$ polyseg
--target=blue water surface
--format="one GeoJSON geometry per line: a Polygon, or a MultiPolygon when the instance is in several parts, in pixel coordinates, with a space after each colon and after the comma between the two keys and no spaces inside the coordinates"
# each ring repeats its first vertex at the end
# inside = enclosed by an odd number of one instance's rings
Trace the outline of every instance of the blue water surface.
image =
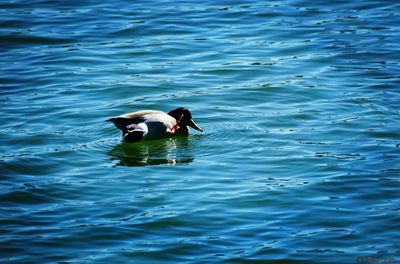
{"type": "Polygon", "coordinates": [[[4,0],[0,4],[0,263],[374,263],[399,263],[400,257],[400,5],[397,1],[308,1],[298,0],[276,1],[162,1],[88,1],[4,0]],[[135,144],[123,144],[118,130],[105,120],[116,115],[146,109],[167,111],[181,106],[189,108],[204,132],[185,137],[156,140],[135,144]]]}

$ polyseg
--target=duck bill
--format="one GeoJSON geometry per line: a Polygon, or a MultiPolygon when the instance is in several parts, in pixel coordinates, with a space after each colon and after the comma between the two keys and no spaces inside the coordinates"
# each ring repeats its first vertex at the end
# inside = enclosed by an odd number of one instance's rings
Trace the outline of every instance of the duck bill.
{"type": "Polygon", "coordinates": [[[198,126],[193,120],[194,119],[190,119],[189,124],[188,122],[188,126],[192,127],[192,128],[197,130],[203,132],[203,129],[198,126]]]}

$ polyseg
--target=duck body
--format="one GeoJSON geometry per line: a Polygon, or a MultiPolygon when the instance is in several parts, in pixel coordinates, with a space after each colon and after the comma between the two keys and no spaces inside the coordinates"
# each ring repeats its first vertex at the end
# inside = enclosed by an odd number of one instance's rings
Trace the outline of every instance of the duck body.
{"type": "Polygon", "coordinates": [[[155,110],[144,110],[125,114],[106,120],[113,123],[116,127],[122,131],[122,136],[124,141],[130,143],[137,142],[143,140],[147,140],[173,136],[178,135],[189,135],[190,131],[189,126],[197,130],[202,131],[202,130],[192,119],[190,111],[185,108],[178,108],[167,113],[155,110]]]}

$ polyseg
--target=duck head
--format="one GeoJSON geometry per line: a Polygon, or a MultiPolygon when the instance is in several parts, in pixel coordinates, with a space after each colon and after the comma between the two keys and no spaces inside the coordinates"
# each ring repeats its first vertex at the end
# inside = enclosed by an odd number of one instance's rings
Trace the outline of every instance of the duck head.
{"type": "Polygon", "coordinates": [[[181,107],[168,112],[170,113],[167,114],[173,117],[174,117],[181,126],[188,126],[193,128],[202,132],[204,130],[201,128],[193,121],[191,113],[188,109],[181,107]]]}

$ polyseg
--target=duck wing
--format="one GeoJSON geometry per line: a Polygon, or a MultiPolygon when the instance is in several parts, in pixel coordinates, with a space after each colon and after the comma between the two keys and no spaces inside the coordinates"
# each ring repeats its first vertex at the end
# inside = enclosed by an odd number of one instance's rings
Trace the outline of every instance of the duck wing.
{"type": "Polygon", "coordinates": [[[149,138],[158,137],[163,135],[169,131],[173,127],[176,122],[176,119],[164,112],[155,110],[144,110],[140,111],[129,113],[112,118],[108,119],[107,121],[113,122],[117,128],[119,128],[125,134],[127,131],[127,126],[133,124],[146,123],[149,128],[149,138]]]}
{"type": "Polygon", "coordinates": [[[134,120],[139,119],[144,119],[146,115],[147,116],[151,116],[154,115],[165,114],[164,112],[155,110],[143,110],[141,111],[133,112],[121,115],[116,118],[121,118],[134,120]]]}

